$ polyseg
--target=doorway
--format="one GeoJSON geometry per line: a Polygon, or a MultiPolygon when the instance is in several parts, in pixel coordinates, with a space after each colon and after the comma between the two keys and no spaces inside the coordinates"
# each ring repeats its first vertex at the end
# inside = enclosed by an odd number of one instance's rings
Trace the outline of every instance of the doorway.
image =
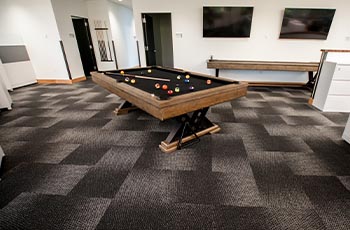
{"type": "Polygon", "coordinates": [[[173,54],[172,28],[171,21],[171,13],[142,13],[142,20],[144,40],[145,51],[146,57],[146,62],[147,66],[151,66],[155,65],[159,66],[174,67],[173,54]]]}
{"type": "Polygon", "coordinates": [[[80,55],[82,63],[85,76],[90,76],[90,72],[95,71],[97,71],[97,67],[96,60],[93,47],[90,30],[89,27],[88,19],[84,18],[76,17],[72,17],[73,25],[77,42],[80,55]]]}

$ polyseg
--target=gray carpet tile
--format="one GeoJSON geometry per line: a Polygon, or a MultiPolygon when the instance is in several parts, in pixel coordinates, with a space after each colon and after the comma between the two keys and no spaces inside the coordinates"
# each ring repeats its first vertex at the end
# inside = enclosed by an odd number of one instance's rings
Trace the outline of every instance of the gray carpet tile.
{"type": "Polygon", "coordinates": [[[88,144],[84,145],[81,145],[64,158],[60,163],[62,164],[83,165],[95,165],[106,153],[110,148],[109,146],[96,146],[92,144],[88,144]]]}
{"type": "Polygon", "coordinates": [[[0,184],[0,193],[2,194],[0,198],[0,207],[4,207],[10,201],[23,192],[35,192],[43,194],[66,195],[72,190],[88,171],[88,167],[86,166],[65,165],[29,163],[22,163],[4,176],[0,184]]]}
{"type": "Polygon", "coordinates": [[[22,193],[7,206],[3,209],[0,210],[0,226],[4,229],[60,229],[58,230],[67,229],[95,229],[102,216],[110,203],[110,200],[98,198],[86,198],[78,197],[72,198],[65,196],[47,195],[32,193],[22,193]]]}
{"type": "Polygon", "coordinates": [[[338,178],[346,188],[350,191],[350,176],[339,176],[338,178]]]}
{"type": "Polygon", "coordinates": [[[60,118],[44,117],[37,117],[39,116],[33,117],[27,116],[23,116],[21,117],[16,119],[10,122],[8,122],[3,126],[10,127],[16,126],[19,127],[34,127],[47,128],[55,124],[61,120],[60,118]]]}
{"type": "Polygon", "coordinates": [[[253,171],[264,205],[270,207],[291,208],[311,208],[313,207],[308,197],[304,191],[302,184],[298,178],[288,166],[283,156],[284,152],[249,152],[248,154],[251,161],[253,171]]]}
{"type": "Polygon", "coordinates": [[[143,169],[166,170],[174,170],[189,171],[193,170],[200,171],[211,171],[212,161],[211,156],[207,154],[207,152],[196,149],[187,148],[179,150],[172,154],[164,154],[157,146],[152,148],[145,148],[136,163],[134,167],[136,169],[143,169]]]}
{"type": "Polygon", "coordinates": [[[321,218],[318,215],[313,209],[277,208],[246,207],[234,207],[224,206],[219,208],[215,213],[215,219],[217,223],[217,229],[238,229],[249,230],[253,229],[264,230],[274,229],[285,230],[297,230],[301,229],[320,230],[326,230],[321,218]]]}
{"type": "Polygon", "coordinates": [[[199,142],[172,153],[165,154],[157,147],[177,124],[174,120],[161,121],[140,110],[118,116],[113,112],[124,100],[103,89],[89,80],[71,85],[33,85],[17,89],[11,93],[14,102],[12,111],[0,110],[0,143],[6,154],[0,174],[0,229],[275,229],[349,229],[350,191],[350,145],[340,138],[349,114],[320,112],[307,103],[311,92],[301,88],[261,87],[250,87],[246,97],[213,106],[209,109],[207,117],[222,128],[218,133],[201,137],[199,142]]]}
{"type": "Polygon", "coordinates": [[[172,230],[189,229],[201,229],[205,230],[214,229],[218,229],[217,226],[215,216],[215,207],[207,205],[187,204],[155,204],[141,205],[132,203],[132,205],[121,200],[117,200],[112,202],[96,229],[100,230],[119,229],[144,229],[148,230],[159,229],[168,229],[172,230]]]}
{"type": "Polygon", "coordinates": [[[255,183],[254,177],[242,177],[239,175],[232,173],[208,172],[207,173],[194,171],[179,171],[175,176],[175,189],[173,192],[173,196],[174,202],[179,203],[211,204],[220,205],[243,206],[247,207],[252,206],[260,206],[262,205],[257,185],[255,183]]]}
{"type": "Polygon", "coordinates": [[[322,203],[318,203],[315,208],[316,212],[321,218],[325,226],[329,229],[345,230],[349,229],[350,223],[350,200],[345,200],[347,201],[338,201],[326,203],[326,204],[322,203]]]}
{"type": "Polygon", "coordinates": [[[117,169],[123,171],[131,171],[138,160],[143,151],[143,147],[136,147],[130,146],[122,147],[124,146],[118,147],[114,146],[106,153],[105,153],[101,159],[97,162],[96,167],[100,167],[106,169],[108,168],[113,169],[117,169]]]}
{"type": "Polygon", "coordinates": [[[316,153],[312,152],[291,152],[287,154],[283,154],[284,159],[285,159],[287,164],[291,170],[292,170],[295,175],[300,175],[311,176],[315,175],[322,176],[331,176],[336,175],[336,172],[329,167],[327,163],[327,161],[325,161],[321,158],[316,153]]]}
{"type": "Polygon", "coordinates": [[[114,197],[127,176],[129,172],[124,170],[98,167],[92,167],[86,174],[79,182],[70,192],[69,195],[72,196],[97,197],[104,198],[114,198],[114,197]]]}

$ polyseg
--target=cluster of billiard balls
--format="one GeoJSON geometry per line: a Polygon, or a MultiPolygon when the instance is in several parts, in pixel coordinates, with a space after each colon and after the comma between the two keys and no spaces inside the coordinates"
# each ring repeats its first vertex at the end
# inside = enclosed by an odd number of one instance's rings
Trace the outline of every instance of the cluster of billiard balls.
{"type": "MultiPolygon", "coordinates": [[[[156,89],[160,89],[160,88],[164,90],[168,90],[167,92],[170,96],[171,95],[175,92],[178,93],[180,92],[180,86],[179,88],[177,83],[177,86],[173,89],[175,90],[169,89],[168,89],[168,85],[165,84],[161,85],[158,83],[156,83],[155,86],[156,89]]],[[[190,80],[190,75],[186,75],[184,81],[184,83],[188,83],[190,82],[189,78],[190,80]]],[[[195,87],[191,85],[190,87],[189,85],[189,90],[192,91],[194,91],[195,87]]],[[[206,82],[209,86],[212,83],[210,79],[209,78],[206,82]]],[[[181,80],[181,75],[178,75],[177,78],[179,80],[181,80]]]]}

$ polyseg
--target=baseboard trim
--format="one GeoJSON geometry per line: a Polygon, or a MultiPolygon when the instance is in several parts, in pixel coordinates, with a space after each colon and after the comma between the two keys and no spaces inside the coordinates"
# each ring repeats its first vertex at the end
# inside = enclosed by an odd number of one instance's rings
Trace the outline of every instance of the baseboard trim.
{"type": "Polygon", "coordinates": [[[86,77],[84,76],[70,80],[51,79],[38,79],[37,82],[39,84],[71,84],[79,82],[86,80],[86,77]]]}
{"type": "Polygon", "coordinates": [[[312,105],[313,103],[313,98],[309,98],[308,103],[308,104],[312,105]]]}
{"type": "Polygon", "coordinates": [[[81,82],[81,81],[85,81],[86,80],[86,76],[81,76],[83,77],[76,78],[71,80],[73,84],[74,83],[81,82]]]}

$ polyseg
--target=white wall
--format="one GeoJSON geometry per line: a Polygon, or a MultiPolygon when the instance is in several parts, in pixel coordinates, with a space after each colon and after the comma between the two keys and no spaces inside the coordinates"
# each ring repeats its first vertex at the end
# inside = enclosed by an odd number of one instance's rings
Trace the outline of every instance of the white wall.
{"type": "MultiPolygon", "coordinates": [[[[320,49],[330,48],[335,49],[350,49],[350,31],[347,24],[350,20],[350,5],[348,0],[320,1],[322,0],[267,0],[263,1],[259,0],[219,0],[215,1],[209,0],[180,0],[165,4],[163,0],[133,0],[133,9],[135,21],[136,35],[140,45],[141,64],[146,66],[141,17],[141,13],[153,13],[170,12],[172,15],[172,28],[174,60],[174,67],[181,68],[206,73],[214,74],[214,70],[210,70],[206,68],[206,60],[212,55],[217,59],[254,60],[277,61],[292,61],[319,62],[321,53],[320,49]],[[300,40],[278,39],[283,16],[283,12],[286,7],[336,8],[335,16],[327,40],[300,40]],[[250,38],[202,38],[202,6],[254,6],[253,18],[250,38]],[[176,36],[176,33],[182,33],[182,38],[176,36]]],[[[221,76],[231,76],[233,72],[235,78],[241,78],[251,80],[277,80],[275,79],[270,79],[270,72],[264,73],[257,71],[240,72],[226,71],[221,71],[221,76]]],[[[295,77],[305,79],[307,75],[298,73],[275,72],[278,79],[288,81],[294,81],[295,77]]]]}
{"type": "Polygon", "coordinates": [[[110,27],[111,29],[109,18],[109,12],[108,8],[110,3],[106,0],[88,0],[86,1],[88,12],[90,29],[95,53],[98,70],[102,71],[115,69],[116,67],[114,58],[113,53],[111,39],[112,37],[110,27]],[[101,62],[101,57],[99,51],[97,40],[97,35],[96,37],[94,22],[96,20],[101,20],[102,22],[106,22],[108,28],[109,28],[108,32],[108,36],[110,41],[109,47],[110,46],[112,54],[113,62],[101,62]]]}
{"type": "Polygon", "coordinates": [[[117,4],[113,2],[109,2],[109,16],[111,28],[112,37],[114,41],[115,45],[116,52],[118,64],[118,68],[127,68],[131,67],[138,66],[138,57],[137,50],[136,41],[134,37],[135,35],[135,31],[133,14],[132,10],[124,6],[117,4]]]}
{"type": "Polygon", "coordinates": [[[0,0],[0,22],[1,34],[9,37],[18,35],[23,38],[23,41],[27,48],[28,53],[34,69],[35,73],[37,79],[68,79],[68,75],[59,43],[60,39],[52,7],[50,0],[0,0]]]}
{"type": "Polygon", "coordinates": [[[87,8],[86,4],[84,0],[51,0],[54,12],[56,19],[59,32],[64,45],[66,55],[68,63],[71,73],[72,79],[84,76],[84,72],[79,51],[73,25],[71,16],[77,16],[85,18],[88,18],[87,8]]]}

